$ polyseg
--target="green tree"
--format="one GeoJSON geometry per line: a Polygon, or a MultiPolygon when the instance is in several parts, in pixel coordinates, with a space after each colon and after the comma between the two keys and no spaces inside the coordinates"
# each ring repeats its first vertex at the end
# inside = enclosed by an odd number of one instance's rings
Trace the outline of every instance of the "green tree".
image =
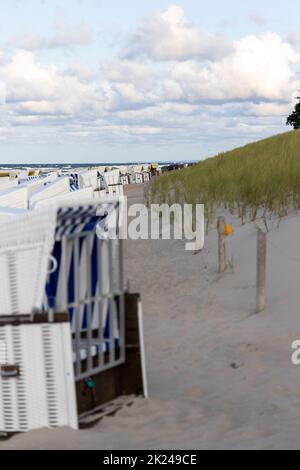
{"type": "Polygon", "coordinates": [[[296,103],[294,111],[288,116],[286,124],[294,127],[294,129],[298,129],[300,128],[300,97],[298,96],[297,98],[299,101],[298,103],[296,103]]]}

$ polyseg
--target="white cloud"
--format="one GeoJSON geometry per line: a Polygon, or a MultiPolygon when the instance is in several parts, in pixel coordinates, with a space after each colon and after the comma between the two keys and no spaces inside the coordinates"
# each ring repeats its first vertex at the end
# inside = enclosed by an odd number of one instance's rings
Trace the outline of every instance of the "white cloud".
{"type": "Polygon", "coordinates": [[[96,79],[96,75],[94,70],[89,65],[85,64],[83,64],[77,61],[78,62],[72,62],[67,68],[65,73],[70,76],[77,77],[79,81],[86,82],[91,82],[91,81],[96,79]]]}
{"type": "Polygon", "coordinates": [[[102,71],[108,81],[112,82],[121,82],[144,81],[150,79],[151,72],[149,68],[146,64],[132,60],[118,60],[111,61],[106,63],[102,67],[102,71]]]}
{"type": "Polygon", "coordinates": [[[248,114],[253,116],[268,117],[274,117],[285,118],[288,114],[291,108],[291,103],[250,103],[245,110],[245,114],[248,114]]]}
{"type": "Polygon", "coordinates": [[[6,85],[6,96],[7,106],[11,105],[13,110],[18,114],[30,115],[31,114],[52,114],[59,113],[72,114],[90,106],[96,106],[97,100],[96,84],[84,84],[77,77],[65,75],[64,70],[54,65],[46,65],[35,62],[33,52],[18,51],[10,62],[0,68],[0,80],[6,85]]]}
{"type": "Polygon", "coordinates": [[[299,47],[300,45],[300,31],[292,31],[294,32],[290,32],[287,36],[287,41],[294,47],[299,47]]]}
{"type": "Polygon", "coordinates": [[[54,34],[51,36],[45,36],[32,32],[27,32],[20,34],[9,41],[9,46],[14,48],[27,50],[29,51],[33,51],[49,49],[55,49],[80,45],[88,45],[92,43],[93,38],[92,29],[90,25],[83,23],[76,25],[70,26],[63,23],[56,26],[54,34]]]}
{"type": "Polygon", "coordinates": [[[251,11],[250,13],[249,11],[249,17],[250,21],[252,21],[256,26],[261,27],[265,26],[267,22],[266,18],[261,15],[255,11],[251,11]]]}
{"type": "Polygon", "coordinates": [[[154,60],[164,61],[177,60],[185,60],[194,57],[198,57],[203,59],[214,60],[224,56],[230,51],[230,46],[223,37],[202,32],[185,18],[184,10],[181,7],[173,5],[165,11],[146,18],[142,26],[139,30],[133,37],[129,45],[123,52],[123,56],[130,58],[135,57],[144,56],[154,60]]]}
{"type": "Polygon", "coordinates": [[[102,86],[106,99],[106,109],[112,111],[116,111],[120,109],[134,109],[147,107],[158,100],[159,98],[155,90],[156,86],[156,77],[152,70],[147,65],[140,62],[127,60],[119,60],[107,61],[100,69],[102,80],[102,86]]]}
{"type": "Polygon", "coordinates": [[[136,84],[125,82],[121,82],[113,83],[105,82],[102,87],[104,91],[106,102],[105,108],[110,111],[115,111],[124,109],[128,110],[131,109],[144,108],[154,103],[157,98],[151,91],[142,88],[140,89],[136,84]]]}
{"type": "MultiPolygon", "coordinates": [[[[219,37],[200,31],[186,19],[181,8],[173,6],[142,24],[135,37],[141,39],[138,47],[132,46],[99,64],[96,60],[92,66],[66,56],[64,63],[52,63],[54,54],[42,53],[39,49],[49,47],[50,43],[27,43],[28,50],[8,51],[5,55],[0,53],[0,83],[4,84],[7,102],[0,110],[6,110],[5,123],[2,127],[0,139],[35,141],[37,134],[39,141],[57,139],[73,141],[146,142],[165,144],[172,142],[206,142],[210,139],[238,143],[238,139],[257,138],[283,129],[285,118],[293,104],[292,100],[299,86],[294,67],[299,61],[299,57],[292,46],[274,33],[247,36],[227,45],[219,37]]],[[[58,44],[71,45],[75,39],[70,34],[51,42],[53,46],[58,44]]]]}
{"type": "Polygon", "coordinates": [[[170,68],[170,76],[165,83],[165,99],[192,102],[218,102],[243,101],[290,101],[296,85],[293,79],[293,71],[291,66],[298,61],[299,57],[288,44],[283,42],[277,34],[267,33],[259,36],[247,36],[234,44],[234,51],[228,56],[216,62],[204,65],[195,60],[175,63],[170,68]]]}

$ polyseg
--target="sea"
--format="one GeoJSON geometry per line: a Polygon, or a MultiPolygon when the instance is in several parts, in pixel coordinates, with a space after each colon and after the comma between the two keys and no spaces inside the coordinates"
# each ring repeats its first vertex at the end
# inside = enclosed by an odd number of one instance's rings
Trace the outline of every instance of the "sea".
{"type": "MultiPolygon", "coordinates": [[[[99,166],[110,166],[108,167],[116,166],[120,166],[141,165],[146,164],[152,162],[105,162],[75,163],[71,163],[68,162],[64,163],[33,163],[11,164],[1,163],[0,168],[5,169],[12,169],[16,168],[20,169],[33,168],[46,168],[53,169],[58,168],[58,169],[67,167],[74,168],[87,168],[99,166]]],[[[161,161],[155,162],[161,165],[168,165],[176,163],[196,163],[196,161],[186,160],[180,161],[161,161]]]]}

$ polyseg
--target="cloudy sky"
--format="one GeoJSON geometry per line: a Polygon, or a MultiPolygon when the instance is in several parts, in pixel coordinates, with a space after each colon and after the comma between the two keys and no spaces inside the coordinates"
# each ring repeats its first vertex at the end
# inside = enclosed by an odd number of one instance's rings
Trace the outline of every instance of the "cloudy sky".
{"type": "Polygon", "coordinates": [[[286,116],[292,109],[300,84],[300,0],[215,0],[211,2],[199,0],[170,1],[156,0],[0,0],[0,163],[131,161],[201,159],[221,151],[287,130],[285,124],[286,116]]]}

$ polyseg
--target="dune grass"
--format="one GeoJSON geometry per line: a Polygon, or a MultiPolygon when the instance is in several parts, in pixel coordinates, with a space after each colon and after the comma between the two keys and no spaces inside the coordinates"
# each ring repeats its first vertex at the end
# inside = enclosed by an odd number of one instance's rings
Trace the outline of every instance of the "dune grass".
{"type": "Polygon", "coordinates": [[[300,130],[279,135],[227,152],[206,160],[184,170],[166,174],[155,179],[152,185],[152,199],[159,202],[200,203],[205,204],[206,216],[210,221],[214,216],[216,208],[223,207],[233,212],[237,212],[243,222],[248,217],[252,220],[256,219],[258,212],[265,217],[274,216],[284,217],[290,209],[300,209],[300,130]]]}

